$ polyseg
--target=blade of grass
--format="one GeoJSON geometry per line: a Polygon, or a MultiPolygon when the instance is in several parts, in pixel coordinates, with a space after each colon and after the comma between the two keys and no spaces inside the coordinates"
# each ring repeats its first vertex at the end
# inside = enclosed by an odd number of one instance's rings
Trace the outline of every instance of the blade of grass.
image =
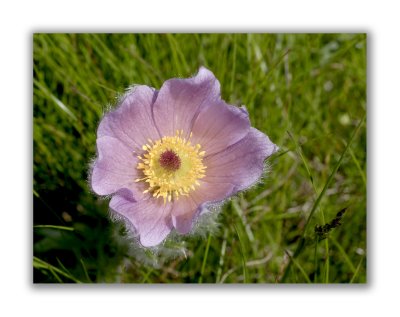
{"type": "Polygon", "coordinates": [[[221,280],[222,270],[224,262],[224,258],[226,250],[227,240],[228,231],[225,227],[224,232],[223,239],[221,249],[219,261],[219,267],[217,273],[216,283],[219,283],[221,280]]]}
{"type": "Polygon", "coordinates": [[[310,279],[303,268],[298,262],[297,260],[292,257],[289,253],[290,252],[285,251],[287,255],[288,255],[291,260],[299,270],[301,272],[307,283],[311,283],[311,280],[310,279]]]}
{"type": "Polygon", "coordinates": [[[68,231],[74,231],[75,229],[71,227],[62,226],[52,225],[35,225],[34,228],[47,228],[63,230],[68,231]]]}
{"type": "Polygon", "coordinates": [[[293,136],[290,131],[287,131],[288,134],[290,138],[295,145],[296,151],[300,157],[303,163],[309,178],[315,192],[316,192],[316,190],[312,174],[311,173],[310,169],[306,160],[303,154],[303,152],[300,145],[297,141],[293,136]]]}
{"type": "Polygon", "coordinates": [[[242,264],[244,280],[244,283],[248,283],[249,282],[248,277],[248,272],[246,264],[247,262],[246,258],[245,253],[244,243],[242,235],[240,233],[235,223],[234,226],[237,235],[239,239],[239,243],[241,254],[242,264]]]}
{"type": "Polygon", "coordinates": [[[80,262],[82,266],[84,273],[88,283],[91,283],[92,282],[90,278],[87,270],[83,260],[81,259],[83,258],[80,258],[80,262]]]}
{"type": "Polygon", "coordinates": [[[57,262],[62,269],[67,273],[71,275],[72,275],[69,270],[65,267],[58,257],[56,257],[57,262]]]}
{"type": "Polygon", "coordinates": [[[166,34],[167,39],[169,43],[174,63],[177,70],[179,74],[179,76],[183,76],[184,73],[186,73],[190,72],[190,68],[187,63],[184,55],[182,52],[178,42],[177,43],[176,37],[171,34],[166,34]]]}
{"type": "Polygon", "coordinates": [[[356,271],[356,269],[351,261],[349,257],[343,248],[339,243],[334,237],[330,237],[330,239],[334,245],[339,251],[340,253],[343,257],[345,261],[346,262],[353,273],[353,275],[356,271]]]}
{"type": "Polygon", "coordinates": [[[34,79],[34,85],[35,85],[48,97],[64,112],[71,118],[75,121],[77,120],[77,118],[67,106],[66,106],[56,97],[44,86],[37,80],[34,79]]]}
{"type": "MultiPolygon", "coordinates": [[[[324,186],[321,192],[317,198],[311,210],[305,225],[303,231],[302,235],[296,248],[294,253],[293,258],[296,258],[301,252],[305,244],[305,237],[310,221],[319,205],[326,191],[333,179],[342,162],[344,157],[351,145],[353,141],[355,136],[364,122],[366,115],[360,120],[360,121],[356,128],[354,129],[349,141],[347,145],[343,151],[338,161],[335,165],[324,186]]],[[[283,282],[287,279],[289,269],[291,266],[292,261],[289,261],[286,269],[282,277],[281,282],[283,282]]]]}
{"type": "Polygon", "coordinates": [[[200,283],[200,285],[203,281],[203,277],[206,264],[208,256],[209,249],[211,241],[211,234],[208,235],[208,236],[206,248],[205,253],[204,255],[202,264],[200,277],[198,283],[200,283]]]}
{"type": "Polygon", "coordinates": [[[154,271],[151,267],[148,272],[144,275],[141,283],[151,283],[151,279],[150,281],[149,277],[153,272],[154,271]]]}
{"type": "Polygon", "coordinates": [[[253,242],[255,238],[250,226],[247,221],[246,217],[242,209],[239,205],[236,200],[232,200],[232,206],[233,208],[236,212],[241,220],[242,224],[245,229],[245,231],[249,241],[252,242],[253,242]]]}
{"type": "Polygon", "coordinates": [[[236,71],[236,62],[237,52],[236,54],[237,49],[236,38],[235,34],[233,34],[233,48],[232,65],[232,72],[230,86],[230,95],[234,94],[233,93],[236,71]]]}
{"type": "Polygon", "coordinates": [[[319,241],[318,236],[315,240],[314,255],[314,273],[313,282],[316,283],[317,281],[318,276],[317,273],[317,264],[318,266],[317,255],[318,243],[319,241]]]}
{"type": "Polygon", "coordinates": [[[355,280],[358,275],[359,271],[360,271],[361,265],[364,259],[364,258],[363,256],[360,260],[358,265],[357,266],[356,270],[353,275],[353,276],[350,281],[349,283],[351,284],[354,283],[355,280]]]}
{"type": "Polygon", "coordinates": [[[56,272],[50,267],[49,266],[49,270],[58,282],[62,284],[63,282],[56,272]]]}
{"type": "Polygon", "coordinates": [[[356,157],[352,149],[350,147],[349,152],[360,174],[365,186],[367,186],[367,182],[365,173],[362,169],[360,165],[359,161],[356,157]]]}
{"type": "MultiPolygon", "coordinates": [[[[268,254],[264,257],[265,258],[253,260],[249,261],[246,263],[246,267],[262,266],[269,261],[272,257],[272,253],[268,254]]],[[[222,284],[230,275],[240,268],[241,267],[235,267],[230,269],[224,274],[219,282],[220,283],[222,284]]]]}
{"type": "Polygon", "coordinates": [[[330,267],[329,250],[329,248],[328,239],[325,239],[325,248],[326,252],[325,269],[325,284],[327,284],[329,283],[330,267]]]}
{"type": "Polygon", "coordinates": [[[33,260],[33,267],[37,269],[45,269],[50,271],[51,272],[55,272],[77,283],[82,283],[82,282],[73,276],[54,266],[36,257],[34,257],[33,260]]]}

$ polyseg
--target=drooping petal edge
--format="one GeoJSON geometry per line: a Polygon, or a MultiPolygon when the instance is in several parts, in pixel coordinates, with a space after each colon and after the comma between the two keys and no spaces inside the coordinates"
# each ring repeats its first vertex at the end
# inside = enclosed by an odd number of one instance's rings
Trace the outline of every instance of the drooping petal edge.
{"type": "Polygon", "coordinates": [[[158,245],[166,238],[173,228],[171,218],[171,204],[164,204],[163,199],[148,199],[135,202],[132,201],[122,195],[114,195],[110,202],[110,207],[112,211],[123,217],[129,229],[138,235],[140,243],[145,247],[152,247],[158,245]]]}
{"type": "Polygon", "coordinates": [[[254,128],[250,128],[249,132],[242,140],[220,152],[210,156],[205,157],[203,162],[207,168],[207,172],[204,180],[213,183],[231,183],[235,188],[232,194],[246,189],[256,183],[261,177],[264,171],[264,160],[270,156],[278,150],[277,146],[271,142],[269,138],[265,134],[254,128]]]}
{"type": "Polygon", "coordinates": [[[136,167],[138,160],[136,156],[122,143],[117,138],[106,136],[97,139],[97,149],[98,153],[93,165],[90,177],[90,182],[92,190],[99,195],[109,195],[114,193],[123,188],[129,189],[132,193],[136,193],[138,187],[134,180],[138,177],[136,167]]]}

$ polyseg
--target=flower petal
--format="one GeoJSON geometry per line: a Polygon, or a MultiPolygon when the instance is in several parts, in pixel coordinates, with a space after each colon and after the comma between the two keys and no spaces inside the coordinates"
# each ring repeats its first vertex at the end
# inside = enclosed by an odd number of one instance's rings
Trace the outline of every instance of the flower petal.
{"type": "Polygon", "coordinates": [[[152,106],[157,96],[157,91],[147,86],[142,85],[133,87],[122,99],[117,109],[106,114],[100,124],[97,133],[98,138],[105,136],[111,136],[117,138],[127,146],[138,153],[142,152],[142,146],[148,142],[148,139],[156,140],[160,138],[152,116],[152,106]]]}
{"type": "Polygon", "coordinates": [[[177,130],[183,130],[185,138],[189,136],[194,121],[202,109],[220,100],[220,86],[218,81],[215,77],[212,72],[201,66],[197,76],[187,79],[180,79],[176,78],[168,80],[164,83],[159,92],[153,107],[154,113],[154,120],[162,136],[174,136],[177,130]]]}
{"type": "Polygon", "coordinates": [[[270,141],[266,135],[254,128],[250,128],[249,132],[243,139],[219,153],[205,157],[203,162],[207,168],[205,180],[214,183],[229,183],[235,186],[234,192],[246,189],[258,181],[262,175],[264,167],[264,160],[278,150],[278,147],[270,141]]]}
{"type": "Polygon", "coordinates": [[[199,205],[189,196],[184,196],[173,202],[172,215],[172,221],[173,225],[180,234],[186,234],[192,230],[193,224],[195,220],[199,214],[200,210],[199,205]]]}
{"type": "Polygon", "coordinates": [[[107,136],[103,136],[97,140],[98,157],[93,166],[91,177],[91,184],[93,191],[99,195],[108,195],[114,193],[123,188],[129,189],[138,196],[137,193],[138,189],[137,184],[135,181],[138,177],[136,168],[138,160],[132,151],[116,138],[107,136]]]}
{"type": "Polygon", "coordinates": [[[164,204],[163,199],[150,199],[133,202],[121,195],[114,195],[110,202],[110,208],[117,213],[122,216],[128,221],[128,225],[133,226],[139,236],[140,242],[143,246],[148,247],[155,246],[162,242],[170,232],[172,229],[171,217],[170,213],[172,206],[171,204],[164,204]]]}
{"type": "Polygon", "coordinates": [[[193,126],[192,131],[193,134],[191,142],[194,144],[200,144],[205,151],[207,156],[218,152],[237,142],[246,136],[250,128],[250,122],[247,111],[243,108],[235,107],[227,104],[221,100],[200,112],[193,126]]]}
{"type": "Polygon", "coordinates": [[[178,200],[174,201],[172,211],[172,222],[177,231],[182,234],[186,234],[192,230],[193,225],[198,217],[208,204],[220,202],[230,196],[234,188],[233,184],[225,183],[210,183],[199,180],[200,186],[190,193],[189,196],[181,196],[178,200]]]}

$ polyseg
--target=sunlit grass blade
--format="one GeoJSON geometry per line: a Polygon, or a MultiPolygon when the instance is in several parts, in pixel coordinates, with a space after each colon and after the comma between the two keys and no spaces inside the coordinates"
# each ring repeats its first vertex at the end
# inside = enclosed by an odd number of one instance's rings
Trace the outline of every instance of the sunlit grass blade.
{"type": "Polygon", "coordinates": [[[63,282],[61,279],[53,269],[52,267],[49,267],[49,270],[57,281],[62,284],[63,282]]]}
{"type": "Polygon", "coordinates": [[[43,269],[48,270],[51,272],[55,272],[77,283],[82,283],[82,282],[70,274],[46,262],[36,257],[34,257],[33,260],[33,267],[37,269],[43,269]]]}
{"type": "Polygon", "coordinates": [[[62,230],[69,231],[74,231],[75,229],[71,227],[62,226],[52,225],[35,225],[34,228],[46,228],[62,230]]]}
{"type": "Polygon", "coordinates": [[[78,119],[77,118],[67,106],[63,103],[56,97],[44,86],[38,81],[36,80],[34,80],[34,84],[46,95],[64,112],[71,118],[76,121],[78,119]]]}

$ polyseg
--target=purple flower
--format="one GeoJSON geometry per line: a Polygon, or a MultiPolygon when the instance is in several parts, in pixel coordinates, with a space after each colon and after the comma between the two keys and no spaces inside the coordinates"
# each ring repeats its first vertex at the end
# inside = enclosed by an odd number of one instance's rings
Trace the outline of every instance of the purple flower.
{"type": "Polygon", "coordinates": [[[91,177],[92,190],[99,195],[112,195],[110,206],[111,210],[123,218],[130,229],[138,235],[142,245],[147,247],[157,245],[162,242],[173,229],[182,235],[190,232],[197,218],[206,211],[208,206],[217,204],[256,183],[263,174],[264,160],[279,149],[264,134],[251,126],[246,109],[226,104],[220,97],[220,84],[211,71],[202,67],[196,76],[188,79],[171,79],[166,81],[159,91],[147,86],[136,86],[123,96],[117,109],[106,114],[100,123],[97,133],[97,147],[98,155],[93,165],[91,177]]]}

